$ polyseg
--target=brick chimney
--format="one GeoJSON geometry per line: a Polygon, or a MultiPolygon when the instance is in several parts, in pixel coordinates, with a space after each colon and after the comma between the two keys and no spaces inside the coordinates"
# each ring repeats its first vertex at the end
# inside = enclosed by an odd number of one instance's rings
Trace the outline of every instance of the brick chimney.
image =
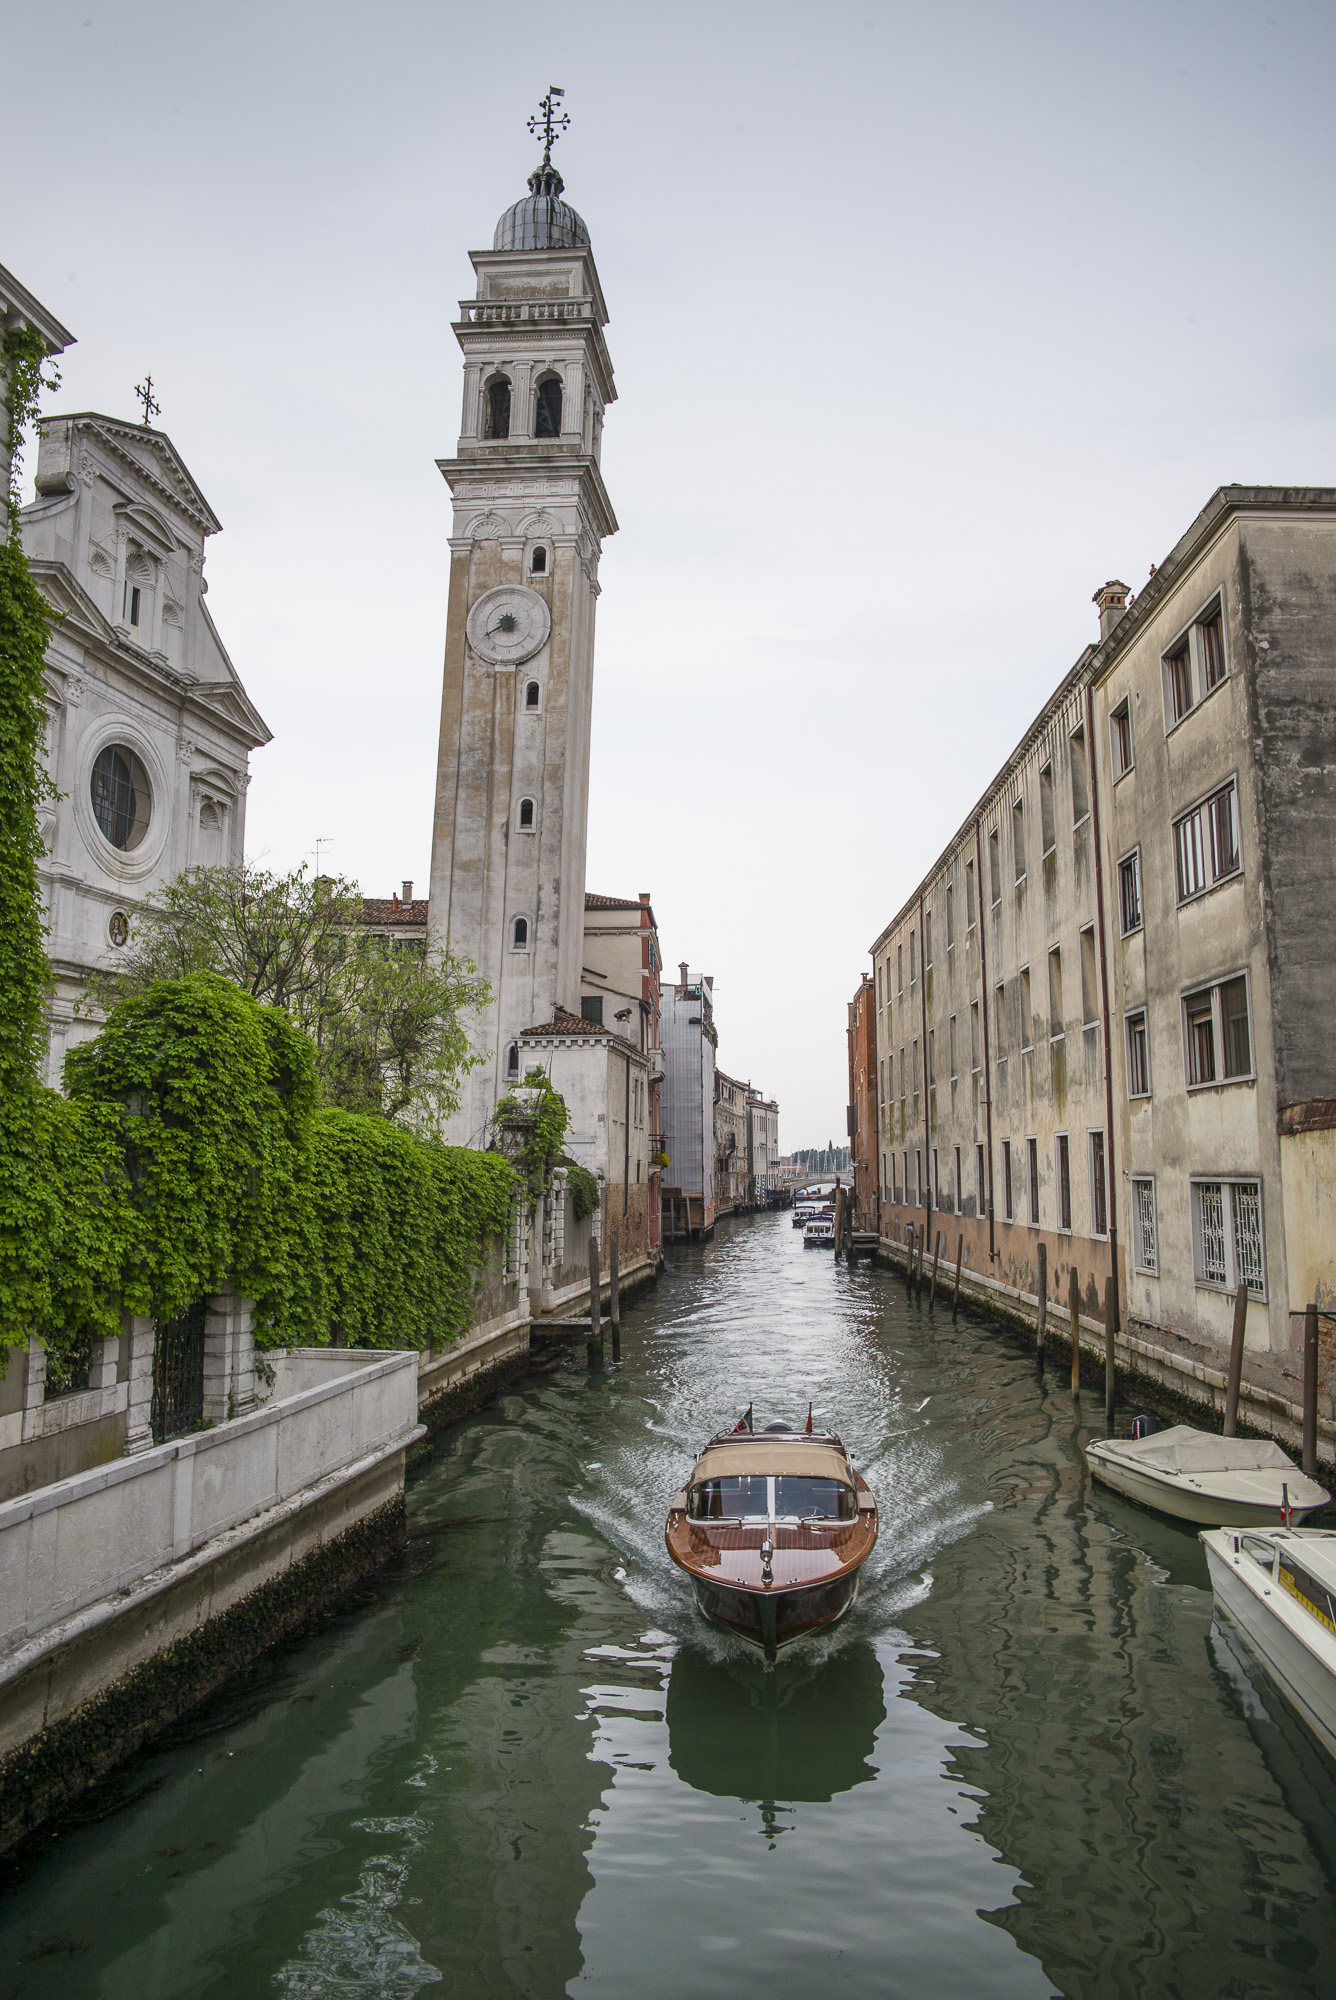
{"type": "Polygon", "coordinates": [[[1102,641],[1108,637],[1125,613],[1131,588],[1118,580],[1110,580],[1098,589],[1092,600],[1098,608],[1100,616],[1100,636],[1102,641]]]}
{"type": "Polygon", "coordinates": [[[402,901],[405,906],[410,905],[413,899],[413,882],[410,878],[402,881],[402,901]]]}

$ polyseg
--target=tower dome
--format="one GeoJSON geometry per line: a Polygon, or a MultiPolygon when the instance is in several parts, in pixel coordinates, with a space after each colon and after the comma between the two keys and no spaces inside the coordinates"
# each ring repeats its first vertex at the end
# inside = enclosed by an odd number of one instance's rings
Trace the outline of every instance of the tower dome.
{"type": "Polygon", "coordinates": [[[564,185],[559,172],[546,162],[529,177],[530,194],[511,206],[500,218],[494,234],[493,251],[566,249],[590,245],[588,227],[578,213],[561,199],[564,185]]]}

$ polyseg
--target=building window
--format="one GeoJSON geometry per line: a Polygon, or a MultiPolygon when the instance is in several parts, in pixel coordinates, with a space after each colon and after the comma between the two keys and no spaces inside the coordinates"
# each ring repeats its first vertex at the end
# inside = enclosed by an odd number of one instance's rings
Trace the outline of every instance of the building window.
{"type": "Polygon", "coordinates": [[[501,440],[509,438],[511,414],[511,384],[504,376],[487,385],[485,403],[485,435],[486,439],[501,440]]]}
{"type": "Polygon", "coordinates": [[[1130,1098],[1141,1098],[1150,1096],[1147,1020],[1145,1010],[1127,1014],[1125,1023],[1126,1035],[1127,1089],[1130,1098]]]}
{"type": "Polygon", "coordinates": [[[532,575],[545,574],[547,570],[547,551],[545,546],[539,545],[532,550],[530,561],[530,569],[532,575]]]}
{"type": "Polygon", "coordinates": [[[979,1143],[975,1147],[976,1157],[977,1211],[979,1216],[985,1216],[987,1212],[987,1173],[985,1151],[983,1144],[979,1143]]]}
{"type": "Polygon", "coordinates": [[[1072,797],[1073,825],[1078,827],[1090,815],[1089,787],[1086,760],[1086,742],[1084,729],[1080,728],[1070,737],[1070,762],[1072,797]]]}
{"type": "Polygon", "coordinates": [[[1097,1023],[1099,1016],[1097,966],[1094,927],[1088,927],[1080,932],[1083,1026],[1090,1027],[1097,1023]]]}
{"type": "Polygon", "coordinates": [[[1227,669],[1221,604],[1218,599],[1162,659],[1166,728],[1172,729],[1226,678],[1227,669]]]}
{"type": "Polygon", "coordinates": [[[1237,789],[1233,780],[1173,823],[1177,896],[1180,905],[1238,872],[1241,866],[1238,833],[1237,789]]]}
{"type": "Polygon", "coordinates": [[[935,1029],[930,1029],[928,1033],[927,1048],[927,1081],[929,1088],[935,1087],[935,1029]]]}
{"type": "Polygon", "coordinates": [[[912,990],[917,980],[917,933],[911,930],[909,941],[910,986],[912,990]]]}
{"type": "Polygon", "coordinates": [[[1068,1135],[1059,1133],[1056,1138],[1056,1161],[1058,1230],[1070,1234],[1072,1226],[1070,1152],[1068,1135]]]}
{"type": "Polygon", "coordinates": [[[996,1046],[996,1060],[1000,1062],[1006,1060],[1007,1048],[1006,1023],[1006,997],[1004,984],[998,984],[995,988],[995,1019],[994,1023],[996,1046]]]}
{"type": "Polygon", "coordinates": [[[1111,751],[1115,781],[1132,768],[1133,760],[1130,702],[1125,699],[1113,712],[1110,718],[1111,751]]]}
{"type": "Polygon", "coordinates": [[[603,995],[583,995],[581,999],[581,1018],[588,1023],[603,1026],[603,995]]]}
{"type": "Polygon", "coordinates": [[[1048,954],[1050,1028],[1050,1041],[1065,1039],[1061,954],[1060,948],[1054,947],[1048,954]]]}
{"type": "Polygon", "coordinates": [[[540,381],[537,387],[535,418],[535,437],[560,437],[562,424],[562,386],[560,380],[554,377],[547,377],[540,381]]]}
{"type": "Polygon", "coordinates": [[[953,1185],[954,1203],[957,1210],[963,1212],[964,1199],[961,1164],[961,1149],[958,1145],[954,1150],[954,1178],[953,1185]]]}
{"type": "Polygon", "coordinates": [[[932,1175],[934,1203],[940,1209],[942,1205],[939,1169],[939,1156],[937,1147],[932,1147],[932,1175]]]}
{"type": "Polygon", "coordinates": [[[518,951],[529,951],[529,924],[526,917],[519,916],[513,919],[511,949],[518,951]]]}
{"type": "Polygon", "coordinates": [[[971,1073],[978,1074],[981,1066],[979,1057],[980,1041],[980,1003],[974,1000],[971,1004],[970,1017],[971,1045],[971,1073]]]}
{"type": "Polygon", "coordinates": [[[517,1043],[513,1042],[509,1044],[507,1055],[507,1074],[511,1076],[517,1075],[519,1070],[519,1051],[517,1043]]]}
{"type": "Polygon", "coordinates": [[[973,929],[976,921],[975,888],[975,863],[971,860],[966,863],[966,900],[967,930],[973,929]]]}
{"type": "Polygon", "coordinates": [[[998,831],[994,830],[989,834],[989,858],[991,901],[994,907],[1000,904],[1001,896],[1000,848],[998,831]]]}
{"type": "Polygon", "coordinates": [[[532,798],[525,798],[519,801],[517,823],[520,830],[532,830],[534,826],[535,804],[532,798]]]}
{"type": "Polygon", "coordinates": [[[897,994],[902,997],[904,988],[903,973],[903,944],[897,944],[897,994]]]}
{"type": "Polygon", "coordinates": [[[1158,1276],[1158,1242],[1154,1179],[1134,1177],[1131,1182],[1133,1230],[1133,1259],[1135,1270],[1158,1276]]]}
{"type": "Polygon", "coordinates": [[[924,1206],[922,1198],[924,1190],[923,1165],[923,1158],[921,1148],[915,1151],[915,1206],[924,1206]]]}
{"type": "Polygon", "coordinates": [[[142,596],[141,590],[138,586],[127,585],[128,603],[128,621],[131,626],[136,628],[140,625],[142,596]]]}
{"type": "Polygon", "coordinates": [[[1038,1145],[1037,1138],[1032,1137],[1027,1140],[1027,1167],[1029,1206],[1029,1220],[1032,1226],[1038,1227],[1040,1218],[1039,1203],[1039,1186],[1038,1145]]]}
{"type": "Polygon", "coordinates": [[[1186,995],[1183,1001],[1186,1076],[1189,1089],[1252,1078],[1253,1068],[1247,982],[1244,974],[1186,995]]]}
{"type": "Polygon", "coordinates": [[[1012,1154],[1010,1141],[1002,1141],[1002,1154],[1004,1207],[1004,1219],[1010,1222],[1013,1218],[1012,1154]]]}
{"type": "Polygon", "coordinates": [[[1020,974],[1020,1004],[1021,1012],[1020,1029],[1022,1053],[1033,1050],[1033,1019],[1031,989],[1031,977],[1029,967],[1024,967],[1020,974]]]}
{"type": "Polygon", "coordinates": [[[1092,1234],[1100,1238],[1107,1234],[1108,1222],[1105,1162],[1105,1133],[1101,1130],[1089,1132],[1089,1155],[1092,1234]]]}
{"type": "Polygon", "coordinates": [[[1055,848],[1056,840],[1052,766],[1050,762],[1041,769],[1039,776],[1042,851],[1045,856],[1055,848]]]}
{"type": "Polygon", "coordinates": [[[923,960],[925,972],[933,964],[932,939],[932,917],[930,909],[925,911],[923,919],[923,939],[924,943],[923,960]]]}
{"type": "Polygon", "coordinates": [[[1018,884],[1025,879],[1027,872],[1024,826],[1024,809],[1022,800],[1018,799],[1013,803],[1012,814],[1014,881],[1018,884]]]}
{"type": "Polygon", "coordinates": [[[912,1043],[912,1084],[913,1094],[916,1104],[920,1093],[920,1055],[918,1038],[915,1038],[912,1043]]]}
{"type": "Polygon", "coordinates": [[[1265,1298],[1265,1263],[1261,1185],[1257,1180],[1219,1180],[1194,1180],[1191,1187],[1195,1274],[1198,1285],[1234,1292],[1243,1283],[1250,1294],[1265,1298]]]}
{"type": "Polygon", "coordinates": [[[953,1084],[957,1079],[957,1026],[956,1015],[949,1018],[948,1028],[949,1042],[950,1078],[953,1084]]]}
{"type": "Polygon", "coordinates": [[[1140,929],[1143,922],[1140,859],[1138,849],[1119,861],[1118,873],[1120,921],[1122,935],[1126,936],[1140,929]]]}
{"type": "Polygon", "coordinates": [[[945,893],[946,919],[946,937],[948,953],[955,947],[954,888],[948,884],[945,893]]]}
{"type": "Polygon", "coordinates": [[[102,834],[112,846],[122,851],[131,852],[141,844],[147,831],[151,814],[152,795],[147,773],[140,759],[125,745],[108,745],[99,752],[93,764],[90,781],[90,796],[95,819],[102,834]]]}
{"type": "Polygon", "coordinates": [[[537,712],[540,707],[541,693],[540,684],[536,681],[529,681],[526,686],[525,697],[525,710],[531,712],[537,712]]]}

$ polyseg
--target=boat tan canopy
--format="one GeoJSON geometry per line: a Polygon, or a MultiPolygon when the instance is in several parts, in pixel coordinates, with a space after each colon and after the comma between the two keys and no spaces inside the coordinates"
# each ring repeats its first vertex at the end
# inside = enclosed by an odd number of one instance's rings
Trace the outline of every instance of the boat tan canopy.
{"type": "Polygon", "coordinates": [[[792,1475],[836,1480],[845,1485],[853,1484],[846,1460],[835,1447],[814,1444],[796,1436],[791,1439],[776,1439],[771,1449],[761,1450],[754,1444],[708,1447],[698,1460],[691,1476],[693,1484],[709,1479],[748,1476],[792,1475]]]}
{"type": "Polygon", "coordinates": [[[1106,1448],[1118,1457],[1165,1473],[1208,1473],[1272,1469],[1298,1474],[1294,1462],[1275,1441],[1225,1437],[1202,1432],[1190,1426],[1175,1426],[1137,1441],[1127,1440],[1108,1441],[1106,1448]]]}

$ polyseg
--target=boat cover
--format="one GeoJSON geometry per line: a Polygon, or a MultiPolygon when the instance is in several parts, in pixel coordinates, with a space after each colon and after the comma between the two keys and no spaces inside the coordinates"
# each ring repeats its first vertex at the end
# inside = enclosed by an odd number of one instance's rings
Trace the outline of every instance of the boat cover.
{"type": "Polygon", "coordinates": [[[846,1461],[834,1447],[805,1442],[800,1436],[773,1439],[773,1449],[763,1449],[758,1445],[723,1445],[706,1448],[691,1474],[693,1484],[708,1479],[743,1476],[792,1475],[835,1479],[846,1485],[852,1484],[846,1461]]]}
{"type": "Polygon", "coordinates": [[[1103,1448],[1154,1471],[1197,1474],[1272,1469],[1298,1476],[1298,1468],[1276,1441],[1228,1438],[1180,1424],[1138,1440],[1101,1440],[1103,1448]]]}

